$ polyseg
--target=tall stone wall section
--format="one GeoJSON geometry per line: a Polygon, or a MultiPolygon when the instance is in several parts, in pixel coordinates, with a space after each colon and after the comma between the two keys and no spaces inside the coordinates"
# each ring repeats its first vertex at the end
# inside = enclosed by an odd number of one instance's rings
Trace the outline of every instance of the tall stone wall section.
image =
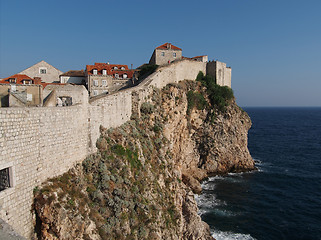
{"type": "Polygon", "coordinates": [[[211,61],[213,62],[208,62],[206,68],[206,73],[216,78],[216,83],[221,86],[226,86],[231,87],[231,68],[226,66],[226,63],[221,62],[217,61],[211,61]]]}
{"type": "Polygon", "coordinates": [[[33,198],[33,189],[47,179],[64,173],[76,162],[80,161],[86,157],[88,153],[88,140],[87,109],[82,106],[73,106],[66,108],[0,108],[0,146],[1,150],[0,163],[0,169],[10,168],[13,180],[10,188],[0,192],[0,217],[8,223],[13,226],[16,231],[27,237],[32,233],[33,217],[32,219],[31,209],[33,198]]]}
{"type": "Polygon", "coordinates": [[[99,127],[102,126],[107,128],[116,127],[121,125],[130,119],[132,110],[132,88],[127,90],[118,92],[114,94],[103,97],[92,102],[91,103],[88,108],[90,122],[89,137],[90,145],[89,143],[90,152],[96,152],[96,142],[100,134],[99,127]]]}
{"type": "Polygon", "coordinates": [[[162,88],[169,83],[178,82],[182,80],[194,80],[200,70],[206,73],[206,63],[182,60],[160,68],[136,87],[131,88],[94,100],[87,104],[66,107],[0,108],[0,146],[1,150],[0,161],[0,169],[10,168],[13,186],[0,192],[0,217],[12,226],[19,233],[30,239],[33,229],[33,217],[31,211],[33,199],[33,189],[47,179],[60,175],[67,171],[76,163],[81,162],[87,155],[96,151],[96,142],[100,134],[99,129],[100,125],[106,128],[117,127],[129,120],[133,110],[137,110],[143,102],[148,101],[147,97],[155,87],[162,88]]]}

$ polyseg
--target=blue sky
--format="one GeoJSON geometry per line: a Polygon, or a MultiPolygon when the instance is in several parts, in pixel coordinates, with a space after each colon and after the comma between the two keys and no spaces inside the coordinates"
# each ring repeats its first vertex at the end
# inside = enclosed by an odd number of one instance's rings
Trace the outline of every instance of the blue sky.
{"type": "Polygon", "coordinates": [[[132,65],[135,67],[148,62],[154,48],[166,42],[170,42],[183,49],[183,55],[189,57],[206,54],[212,59],[217,59],[226,63],[232,67],[232,86],[239,106],[321,106],[321,0],[285,0],[281,1],[243,0],[153,1],[149,0],[95,1],[49,0],[45,1],[31,0],[0,0],[0,78],[8,77],[42,60],[46,61],[62,71],[84,69],[86,64],[97,62],[106,62],[132,65]]]}

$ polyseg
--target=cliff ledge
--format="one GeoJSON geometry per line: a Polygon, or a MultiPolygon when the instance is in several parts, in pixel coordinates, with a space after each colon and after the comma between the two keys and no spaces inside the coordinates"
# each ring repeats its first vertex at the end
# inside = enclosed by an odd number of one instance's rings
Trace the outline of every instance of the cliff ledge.
{"type": "Polygon", "coordinates": [[[35,189],[35,197],[34,206],[36,219],[35,224],[35,237],[41,239],[212,239],[208,225],[201,220],[193,194],[201,192],[200,181],[211,175],[253,170],[254,163],[247,148],[247,132],[251,125],[250,117],[238,107],[233,99],[229,101],[227,106],[219,108],[214,105],[207,90],[199,81],[183,81],[178,84],[170,84],[161,90],[155,88],[153,92],[132,116],[132,120],[117,128],[107,129],[101,128],[101,136],[97,142],[98,153],[90,156],[80,164],[58,178],[50,179],[38,189],[35,189]]]}

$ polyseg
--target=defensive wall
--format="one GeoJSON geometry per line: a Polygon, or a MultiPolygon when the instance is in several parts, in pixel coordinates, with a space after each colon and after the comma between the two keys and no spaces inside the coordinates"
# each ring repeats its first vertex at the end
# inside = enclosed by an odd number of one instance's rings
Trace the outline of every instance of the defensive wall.
{"type": "Polygon", "coordinates": [[[9,184],[8,188],[0,190],[0,217],[13,227],[16,231],[27,238],[31,238],[33,231],[34,217],[31,211],[33,199],[33,190],[47,179],[63,174],[74,165],[84,160],[87,155],[96,152],[96,141],[100,135],[99,130],[100,125],[106,128],[117,127],[129,120],[133,109],[140,107],[154,87],[161,88],[170,83],[174,83],[183,80],[194,80],[200,71],[206,73],[207,63],[186,60],[182,60],[159,68],[136,87],[123,90],[116,93],[93,99],[89,102],[68,107],[60,107],[0,108],[0,146],[1,150],[0,163],[0,184],[9,184]],[[7,172],[10,177],[5,177],[7,172]]]}

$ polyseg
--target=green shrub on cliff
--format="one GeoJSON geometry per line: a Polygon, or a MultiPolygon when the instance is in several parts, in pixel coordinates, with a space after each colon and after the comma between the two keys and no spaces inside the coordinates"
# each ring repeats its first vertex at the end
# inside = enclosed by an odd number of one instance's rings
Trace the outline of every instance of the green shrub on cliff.
{"type": "Polygon", "coordinates": [[[150,104],[152,103],[145,102],[141,104],[140,110],[142,114],[150,114],[154,112],[154,105],[150,104]]]}
{"type": "Polygon", "coordinates": [[[190,112],[195,106],[198,110],[202,110],[206,108],[207,106],[207,102],[202,94],[198,92],[190,90],[189,92],[188,90],[187,97],[188,104],[187,109],[187,114],[190,114],[190,112]]]}
{"type": "Polygon", "coordinates": [[[216,85],[216,81],[214,77],[208,75],[204,76],[205,75],[201,72],[200,71],[196,79],[196,80],[202,83],[202,85],[206,87],[208,96],[211,104],[214,107],[220,112],[224,112],[230,100],[234,99],[234,94],[232,89],[226,86],[221,86],[217,84],[216,85]]]}
{"type": "Polygon", "coordinates": [[[140,69],[139,75],[139,79],[141,79],[145,78],[149,75],[156,71],[156,70],[158,67],[158,65],[149,64],[145,64],[138,68],[140,69]]]}

